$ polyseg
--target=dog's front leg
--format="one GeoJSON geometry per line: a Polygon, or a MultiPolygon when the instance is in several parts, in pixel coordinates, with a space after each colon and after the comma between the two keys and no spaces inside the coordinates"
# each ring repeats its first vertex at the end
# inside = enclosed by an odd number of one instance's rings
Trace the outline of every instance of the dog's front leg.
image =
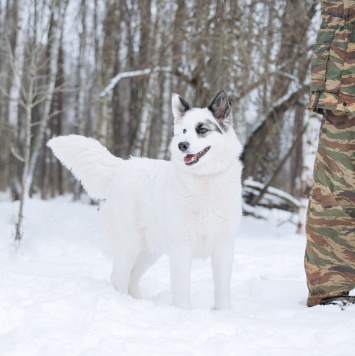
{"type": "Polygon", "coordinates": [[[213,274],[215,289],[214,295],[215,299],[215,304],[214,309],[230,309],[231,305],[230,296],[230,284],[232,268],[233,261],[234,255],[234,240],[230,241],[225,241],[216,248],[212,254],[211,259],[213,274]]]}
{"type": "Polygon", "coordinates": [[[171,283],[173,303],[176,307],[184,309],[191,309],[190,298],[190,278],[192,259],[192,252],[189,250],[174,245],[173,251],[170,251],[171,278],[171,283]]]}

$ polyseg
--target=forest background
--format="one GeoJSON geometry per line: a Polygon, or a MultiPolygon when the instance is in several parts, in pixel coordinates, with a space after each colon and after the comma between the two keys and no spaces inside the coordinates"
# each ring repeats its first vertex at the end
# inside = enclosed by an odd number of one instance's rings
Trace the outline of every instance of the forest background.
{"type": "MultiPolygon", "coordinates": [[[[176,92],[194,106],[206,107],[216,92],[223,89],[228,93],[232,103],[235,129],[245,148],[243,156],[245,186],[262,190],[265,185],[273,185],[298,199],[308,194],[311,183],[310,170],[306,157],[316,140],[313,133],[306,130],[310,119],[307,107],[310,80],[309,67],[313,44],[319,27],[320,1],[316,0],[165,0],[0,0],[0,191],[10,191],[13,199],[39,194],[44,199],[68,192],[80,196],[81,188],[61,166],[46,147],[47,140],[54,136],[73,133],[96,138],[114,154],[127,159],[130,155],[169,159],[168,145],[172,134],[171,93],[176,92]]],[[[252,192],[247,198],[252,205],[260,202],[252,192]]]]}

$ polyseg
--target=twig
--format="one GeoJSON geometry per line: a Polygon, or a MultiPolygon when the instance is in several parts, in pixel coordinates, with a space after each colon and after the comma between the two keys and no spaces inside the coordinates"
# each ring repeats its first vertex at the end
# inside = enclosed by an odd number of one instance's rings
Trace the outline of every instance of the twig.
{"type": "Polygon", "coordinates": [[[15,158],[17,158],[20,162],[24,163],[25,161],[23,157],[19,155],[21,154],[17,153],[13,145],[11,145],[11,152],[15,158]]]}

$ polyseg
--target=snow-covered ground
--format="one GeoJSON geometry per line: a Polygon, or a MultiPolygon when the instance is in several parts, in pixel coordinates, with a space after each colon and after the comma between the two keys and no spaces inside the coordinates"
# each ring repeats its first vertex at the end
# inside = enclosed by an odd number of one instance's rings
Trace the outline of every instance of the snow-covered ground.
{"type": "Polygon", "coordinates": [[[355,305],[342,311],[336,306],[307,308],[305,304],[307,294],[303,265],[305,237],[294,234],[295,225],[285,221],[289,216],[271,211],[268,221],[256,220],[250,217],[243,218],[241,233],[237,238],[232,283],[232,309],[227,311],[212,311],[213,287],[209,262],[197,260],[193,265],[192,278],[192,311],[186,311],[172,307],[169,280],[169,261],[165,256],[143,277],[142,288],[144,299],[140,301],[118,294],[110,283],[110,262],[100,251],[94,237],[97,207],[83,202],[72,202],[70,196],[48,201],[33,199],[26,202],[25,215],[25,232],[21,246],[17,250],[13,245],[14,227],[18,205],[0,197],[0,265],[0,355],[42,356],[91,355],[103,356],[114,355],[268,355],[272,356],[313,355],[350,355],[354,353],[355,305]]]}

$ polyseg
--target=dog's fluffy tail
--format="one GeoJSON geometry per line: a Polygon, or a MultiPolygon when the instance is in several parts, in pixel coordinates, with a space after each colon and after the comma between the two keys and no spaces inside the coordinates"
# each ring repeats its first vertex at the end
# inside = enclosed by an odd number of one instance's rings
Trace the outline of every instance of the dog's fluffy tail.
{"type": "Polygon", "coordinates": [[[77,135],[70,135],[68,136],[60,136],[52,139],[47,142],[47,146],[51,148],[55,156],[59,159],[62,164],[72,172],[76,179],[80,180],[84,188],[92,198],[106,198],[113,180],[124,160],[114,156],[95,139],[77,135]]]}

